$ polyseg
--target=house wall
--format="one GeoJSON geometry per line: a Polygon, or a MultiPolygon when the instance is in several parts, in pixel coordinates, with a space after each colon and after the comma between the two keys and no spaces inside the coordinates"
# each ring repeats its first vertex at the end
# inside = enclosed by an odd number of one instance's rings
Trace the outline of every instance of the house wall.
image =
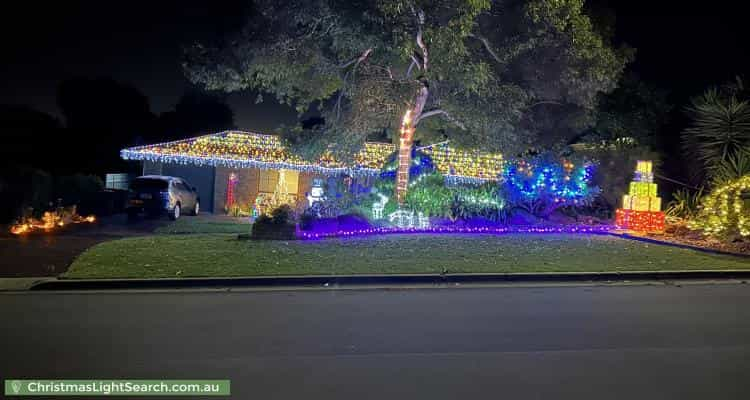
{"type": "Polygon", "coordinates": [[[214,191],[214,197],[216,200],[214,206],[214,212],[221,213],[225,212],[227,188],[230,173],[235,173],[238,178],[234,191],[234,195],[235,203],[240,205],[244,208],[255,201],[258,191],[258,183],[260,174],[260,170],[255,168],[247,169],[234,169],[223,167],[216,167],[214,191]]]}
{"type": "MultiPolygon", "coordinates": [[[[230,174],[235,173],[239,179],[234,190],[235,202],[244,208],[249,207],[255,200],[259,192],[259,183],[262,171],[256,168],[240,169],[234,169],[223,167],[216,167],[213,191],[214,204],[213,207],[215,213],[221,213],[225,212],[227,189],[230,174]]],[[[299,172],[297,192],[297,207],[300,211],[306,206],[307,202],[306,195],[310,192],[313,176],[311,173],[299,172]]]]}

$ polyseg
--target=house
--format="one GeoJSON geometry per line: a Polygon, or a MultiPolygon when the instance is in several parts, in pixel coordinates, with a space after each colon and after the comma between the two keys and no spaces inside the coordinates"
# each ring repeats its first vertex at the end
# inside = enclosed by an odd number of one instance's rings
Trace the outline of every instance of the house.
{"type": "MultiPolygon", "coordinates": [[[[239,131],[226,131],[182,140],[123,149],[120,154],[123,159],[142,161],[144,174],[157,174],[183,177],[198,189],[201,200],[201,208],[216,213],[224,212],[230,204],[242,205],[257,204],[282,190],[287,202],[296,207],[303,207],[306,203],[314,180],[330,183],[346,176],[353,180],[366,183],[379,175],[381,168],[396,149],[393,144],[368,142],[355,157],[352,166],[335,161],[330,155],[325,155],[315,163],[308,162],[287,150],[278,136],[239,131]]],[[[479,183],[490,180],[496,180],[502,169],[503,163],[502,155],[476,151],[459,151],[445,144],[419,148],[431,157],[438,171],[446,176],[446,181],[458,183],[479,183]]]]}

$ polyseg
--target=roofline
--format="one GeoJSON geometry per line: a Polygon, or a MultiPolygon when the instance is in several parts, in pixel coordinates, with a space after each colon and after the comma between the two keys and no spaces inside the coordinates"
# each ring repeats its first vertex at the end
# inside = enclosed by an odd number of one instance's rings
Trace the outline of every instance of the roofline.
{"type": "MultiPolygon", "coordinates": [[[[220,157],[205,157],[185,155],[168,155],[143,150],[155,146],[164,146],[193,141],[200,138],[225,136],[229,133],[236,132],[261,136],[278,138],[277,135],[262,134],[254,132],[235,130],[230,130],[211,134],[201,135],[184,139],[154,144],[136,146],[120,150],[120,157],[125,160],[157,162],[174,164],[234,168],[254,168],[272,170],[284,169],[302,172],[310,172],[330,176],[378,176],[382,170],[373,168],[347,167],[325,167],[311,163],[301,164],[296,164],[284,162],[270,162],[220,157]]],[[[442,174],[449,183],[480,184],[490,181],[494,181],[494,179],[442,174]]],[[[383,145],[393,145],[385,142],[366,142],[383,145]]]]}

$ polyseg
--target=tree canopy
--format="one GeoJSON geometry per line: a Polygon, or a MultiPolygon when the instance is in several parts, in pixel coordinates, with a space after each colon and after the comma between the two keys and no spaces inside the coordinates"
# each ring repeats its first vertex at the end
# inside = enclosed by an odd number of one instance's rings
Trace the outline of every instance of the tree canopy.
{"type": "Polygon", "coordinates": [[[393,136],[406,110],[410,110],[418,139],[433,140],[448,138],[456,146],[468,146],[513,152],[544,141],[549,133],[548,116],[554,111],[557,120],[580,124],[580,119],[595,109],[598,94],[612,91],[632,53],[629,48],[614,49],[585,12],[583,0],[387,0],[254,0],[254,8],[243,30],[219,45],[200,43],[187,49],[184,69],[189,80],[208,89],[226,91],[257,90],[275,97],[279,102],[295,107],[300,115],[314,108],[322,114],[326,125],[310,132],[294,131],[287,137],[310,157],[327,148],[337,154],[352,154],[370,135],[385,131],[393,136]]]}

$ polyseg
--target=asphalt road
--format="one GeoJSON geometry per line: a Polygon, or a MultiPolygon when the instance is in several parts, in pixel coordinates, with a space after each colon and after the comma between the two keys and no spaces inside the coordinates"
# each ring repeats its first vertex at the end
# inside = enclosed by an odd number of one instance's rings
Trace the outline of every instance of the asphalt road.
{"type": "Polygon", "coordinates": [[[0,294],[0,378],[52,378],[231,379],[235,399],[415,399],[745,399],[750,398],[750,285],[721,284],[695,286],[523,287],[442,289],[350,290],[280,292],[54,293],[0,294]]]}

